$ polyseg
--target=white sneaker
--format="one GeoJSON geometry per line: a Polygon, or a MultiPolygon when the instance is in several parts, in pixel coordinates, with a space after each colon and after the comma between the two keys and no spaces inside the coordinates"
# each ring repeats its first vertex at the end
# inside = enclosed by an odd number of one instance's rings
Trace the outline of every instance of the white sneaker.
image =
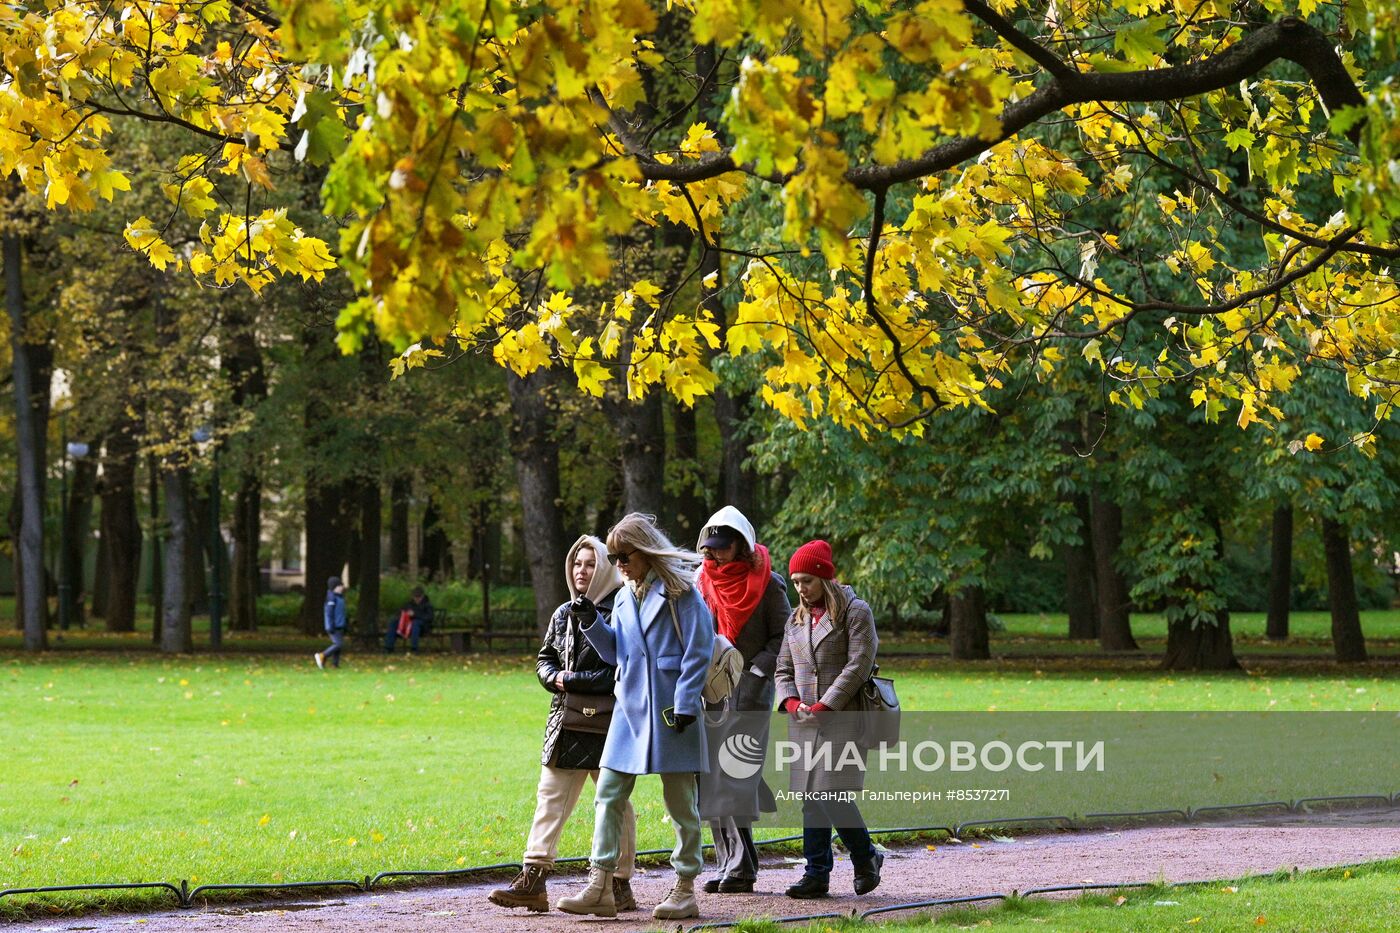
{"type": "Polygon", "coordinates": [[[324,654],[321,652],[316,652],[314,655],[315,662],[319,670],[320,669],[324,669],[324,654]]]}

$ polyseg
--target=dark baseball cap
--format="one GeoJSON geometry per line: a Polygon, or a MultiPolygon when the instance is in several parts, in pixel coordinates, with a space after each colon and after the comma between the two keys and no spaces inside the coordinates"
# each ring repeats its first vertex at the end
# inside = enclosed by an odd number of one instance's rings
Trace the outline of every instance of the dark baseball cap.
{"type": "Polygon", "coordinates": [[[705,548],[724,548],[735,544],[740,538],[739,532],[727,526],[713,526],[705,530],[707,534],[701,546],[705,548]]]}

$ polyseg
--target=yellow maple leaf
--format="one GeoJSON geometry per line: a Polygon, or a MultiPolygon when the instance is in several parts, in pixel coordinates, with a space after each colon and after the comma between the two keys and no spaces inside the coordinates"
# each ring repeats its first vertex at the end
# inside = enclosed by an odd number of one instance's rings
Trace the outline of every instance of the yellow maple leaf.
{"type": "Polygon", "coordinates": [[[1307,450],[1315,452],[1319,450],[1324,445],[1324,438],[1315,433],[1310,433],[1305,440],[1304,446],[1307,450]]]}
{"type": "Polygon", "coordinates": [[[594,397],[601,397],[603,393],[603,383],[612,378],[611,373],[603,366],[592,360],[579,358],[574,361],[573,366],[579,387],[584,392],[594,397]]]}

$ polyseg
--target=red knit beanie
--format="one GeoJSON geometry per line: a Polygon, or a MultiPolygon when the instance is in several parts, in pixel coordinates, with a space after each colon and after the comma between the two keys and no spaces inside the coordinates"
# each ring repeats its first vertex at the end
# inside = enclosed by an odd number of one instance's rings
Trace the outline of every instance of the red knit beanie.
{"type": "Polygon", "coordinates": [[[826,541],[818,539],[808,542],[797,549],[792,556],[789,563],[789,574],[803,573],[829,580],[834,579],[834,568],[831,547],[826,541]]]}

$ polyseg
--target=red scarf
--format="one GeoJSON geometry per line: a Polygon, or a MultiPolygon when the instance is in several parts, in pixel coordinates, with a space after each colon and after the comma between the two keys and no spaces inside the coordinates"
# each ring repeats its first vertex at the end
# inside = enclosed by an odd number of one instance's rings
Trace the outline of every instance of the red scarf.
{"type": "Polygon", "coordinates": [[[750,618],[766,590],[771,575],[771,559],[767,547],[760,544],[755,547],[755,565],[745,561],[731,561],[721,566],[711,559],[704,562],[699,579],[702,594],[716,619],[718,631],[733,643],[750,618]]]}

